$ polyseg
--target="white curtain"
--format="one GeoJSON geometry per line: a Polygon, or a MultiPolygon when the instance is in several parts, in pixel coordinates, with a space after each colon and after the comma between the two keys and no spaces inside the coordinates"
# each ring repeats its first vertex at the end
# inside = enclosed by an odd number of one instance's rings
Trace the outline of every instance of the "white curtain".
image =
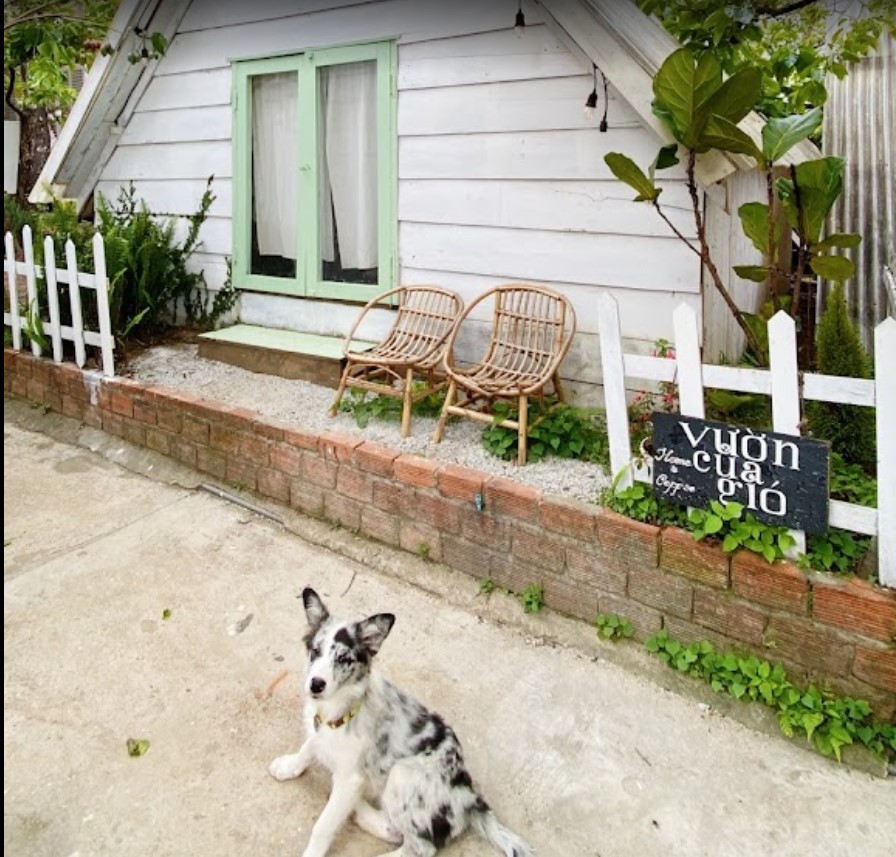
{"type": "Polygon", "coordinates": [[[252,96],[253,207],[256,224],[259,254],[296,259],[297,215],[297,131],[298,97],[297,76],[295,72],[255,76],[252,80],[253,91],[252,96]]]}
{"type": "Polygon", "coordinates": [[[331,211],[335,212],[342,268],[377,268],[378,233],[377,228],[378,203],[377,174],[377,78],[375,61],[326,66],[321,69],[321,94],[323,102],[324,140],[321,204],[321,253],[325,260],[332,261],[334,257],[332,235],[331,211]]]}

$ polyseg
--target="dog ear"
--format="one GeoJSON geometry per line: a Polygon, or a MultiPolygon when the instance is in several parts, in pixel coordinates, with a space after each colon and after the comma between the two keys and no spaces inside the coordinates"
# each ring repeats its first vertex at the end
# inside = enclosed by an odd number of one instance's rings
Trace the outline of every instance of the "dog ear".
{"type": "Polygon", "coordinates": [[[329,617],[329,613],[326,607],[316,592],[309,587],[303,590],[302,598],[307,620],[310,627],[315,630],[321,626],[329,617]]]}
{"type": "Polygon", "coordinates": [[[375,615],[357,623],[357,631],[358,639],[367,651],[372,655],[376,654],[388,635],[395,621],[395,615],[384,613],[375,615]]]}

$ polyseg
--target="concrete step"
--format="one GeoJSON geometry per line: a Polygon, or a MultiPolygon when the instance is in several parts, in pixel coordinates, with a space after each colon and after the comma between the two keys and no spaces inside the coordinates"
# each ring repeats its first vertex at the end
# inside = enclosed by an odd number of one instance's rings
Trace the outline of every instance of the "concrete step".
{"type": "MultiPolygon", "coordinates": [[[[338,386],[342,370],[342,350],[345,337],[335,337],[243,324],[233,326],[200,335],[198,351],[200,357],[219,361],[260,373],[307,381],[334,388],[338,386]]],[[[355,347],[364,345],[356,342],[355,347]]]]}

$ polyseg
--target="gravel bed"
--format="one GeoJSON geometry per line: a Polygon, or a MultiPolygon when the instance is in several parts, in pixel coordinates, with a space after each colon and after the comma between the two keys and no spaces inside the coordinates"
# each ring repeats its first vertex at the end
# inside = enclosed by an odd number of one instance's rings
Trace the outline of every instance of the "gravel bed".
{"type": "Polygon", "coordinates": [[[332,389],[303,381],[256,373],[220,362],[199,357],[194,343],[156,346],[134,358],[128,365],[127,374],[140,382],[182,390],[201,397],[243,407],[310,432],[333,430],[356,434],[395,449],[471,468],[494,475],[502,475],[550,493],[594,503],[611,479],[600,465],[552,457],[520,467],[487,454],[480,441],[482,426],[469,420],[459,420],[449,425],[441,444],[430,442],[436,421],[432,418],[415,417],[412,423],[412,437],[401,439],[398,421],[373,420],[363,429],[359,428],[351,414],[341,413],[331,418],[327,412],[334,396],[332,389]]]}

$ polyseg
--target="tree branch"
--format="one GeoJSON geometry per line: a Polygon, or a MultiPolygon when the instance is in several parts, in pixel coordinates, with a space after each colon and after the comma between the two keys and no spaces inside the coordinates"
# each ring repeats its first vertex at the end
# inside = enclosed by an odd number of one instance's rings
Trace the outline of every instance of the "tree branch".
{"type": "Polygon", "coordinates": [[[781,17],[809,6],[816,4],[820,0],[793,0],[795,1],[780,7],[757,5],[753,8],[756,16],[766,16],[774,18],[781,17]]]}
{"type": "Polygon", "coordinates": [[[693,252],[697,255],[702,257],[700,250],[692,244],[674,224],[660,207],[658,202],[658,198],[654,198],[652,203],[659,216],[663,219],[673,233],[693,252]]]}

